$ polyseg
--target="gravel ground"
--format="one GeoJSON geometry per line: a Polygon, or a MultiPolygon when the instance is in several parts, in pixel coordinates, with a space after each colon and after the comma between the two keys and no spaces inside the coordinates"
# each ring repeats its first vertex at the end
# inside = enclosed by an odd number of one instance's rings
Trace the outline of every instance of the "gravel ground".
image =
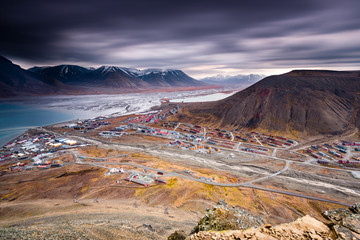
{"type": "Polygon", "coordinates": [[[34,220],[30,220],[13,225],[6,228],[0,228],[0,239],[45,239],[43,240],[56,239],[166,239],[173,231],[180,229],[191,229],[195,223],[187,223],[173,221],[169,220],[166,216],[162,219],[144,215],[143,219],[139,219],[135,216],[124,214],[73,214],[61,216],[47,217],[34,220]]]}

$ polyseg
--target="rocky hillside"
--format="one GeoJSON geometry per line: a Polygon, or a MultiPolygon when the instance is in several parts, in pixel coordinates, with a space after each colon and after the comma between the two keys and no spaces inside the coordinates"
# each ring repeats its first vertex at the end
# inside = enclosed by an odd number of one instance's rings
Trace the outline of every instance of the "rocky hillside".
{"type": "Polygon", "coordinates": [[[227,126],[236,129],[246,128],[251,129],[266,129],[272,131],[278,131],[305,135],[330,134],[337,134],[341,133],[347,129],[353,129],[360,126],[360,72],[350,72],[297,70],[281,75],[277,75],[268,77],[226,99],[217,102],[197,104],[193,104],[187,108],[189,114],[191,119],[201,118],[205,118],[209,121],[220,126],[227,126]]]}
{"type": "Polygon", "coordinates": [[[0,97],[9,97],[18,95],[24,92],[31,94],[38,94],[43,92],[52,93],[56,93],[63,85],[62,83],[56,80],[50,80],[42,79],[38,74],[23,69],[19,66],[14,64],[6,58],[0,56],[0,97]]]}
{"type": "Polygon", "coordinates": [[[360,203],[357,203],[348,209],[341,208],[324,212],[323,215],[329,222],[324,223],[308,215],[299,218],[292,222],[275,226],[268,224],[264,224],[259,227],[262,221],[259,217],[247,213],[241,214],[223,203],[220,203],[212,209],[208,209],[203,217],[193,231],[190,236],[186,236],[183,232],[179,231],[172,234],[168,239],[171,240],[179,239],[194,240],[227,240],[248,239],[261,240],[270,239],[268,240],[277,239],[306,240],[315,239],[335,239],[339,240],[356,239],[360,239],[360,203]],[[252,223],[249,227],[248,223],[252,223]]]}
{"type": "Polygon", "coordinates": [[[323,223],[307,215],[293,222],[276,226],[273,226],[269,224],[262,226],[258,228],[253,228],[246,230],[236,230],[217,232],[202,232],[189,236],[186,240],[217,240],[215,239],[229,240],[244,239],[263,240],[267,239],[268,240],[284,239],[293,240],[301,240],[320,239],[327,240],[334,239],[329,236],[331,236],[331,232],[330,228],[323,223]]]}

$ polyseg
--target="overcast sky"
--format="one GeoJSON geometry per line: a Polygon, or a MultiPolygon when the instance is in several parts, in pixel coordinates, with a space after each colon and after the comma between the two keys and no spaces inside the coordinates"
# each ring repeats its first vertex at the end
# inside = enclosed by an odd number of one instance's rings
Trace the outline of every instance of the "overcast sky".
{"type": "Polygon", "coordinates": [[[360,69],[360,0],[287,0],[185,1],[131,0],[127,1],[115,0],[85,0],[81,1],[69,0],[6,0],[1,3],[0,14],[0,54],[25,68],[37,65],[76,64],[87,66],[113,65],[140,68],[172,68],[181,69],[196,78],[220,74],[262,73],[267,75],[285,72],[292,69],[307,68],[349,70],[360,69]]]}

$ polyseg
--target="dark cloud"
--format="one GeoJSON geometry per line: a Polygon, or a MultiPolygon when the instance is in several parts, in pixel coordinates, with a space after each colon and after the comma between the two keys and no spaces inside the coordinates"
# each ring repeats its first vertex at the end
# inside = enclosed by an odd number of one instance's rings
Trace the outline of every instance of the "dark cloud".
{"type": "Polygon", "coordinates": [[[315,67],[325,67],[328,62],[334,68],[334,61],[338,61],[340,67],[345,63],[351,63],[355,67],[360,65],[356,60],[359,52],[360,16],[360,0],[313,0],[291,1],[286,0],[218,1],[157,1],[139,0],[129,1],[105,0],[101,1],[89,0],[85,1],[55,0],[51,1],[39,0],[30,1],[21,0],[17,1],[4,1],[0,10],[0,54],[29,63],[48,65],[66,62],[94,65],[111,64],[135,67],[169,67],[188,68],[194,75],[212,69],[239,69],[294,68],[304,66],[306,60],[315,67]]]}

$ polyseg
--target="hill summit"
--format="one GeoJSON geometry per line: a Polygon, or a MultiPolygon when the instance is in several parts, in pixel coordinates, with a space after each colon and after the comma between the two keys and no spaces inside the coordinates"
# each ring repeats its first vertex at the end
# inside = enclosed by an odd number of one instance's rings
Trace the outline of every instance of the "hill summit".
{"type": "MultiPolygon", "coordinates": [[[[187,107],[190,118],[195,119],[206,119],[215,125],[224,126],[235,129],[264,129],[272,131],[278,131],[296,134],[301,133],[306,135],[329,134],[338,134],[348,129],[353,129],[360,127],[360,72],[323,71],[315,70],[295,70],[285,74],[270,76],[243,90],[225,99],[215,102],[197,104],[197,103],[192,104],[187,107]]],[[[187,116],[179,114],[179,118],[186,118],[187,116]]]]}

